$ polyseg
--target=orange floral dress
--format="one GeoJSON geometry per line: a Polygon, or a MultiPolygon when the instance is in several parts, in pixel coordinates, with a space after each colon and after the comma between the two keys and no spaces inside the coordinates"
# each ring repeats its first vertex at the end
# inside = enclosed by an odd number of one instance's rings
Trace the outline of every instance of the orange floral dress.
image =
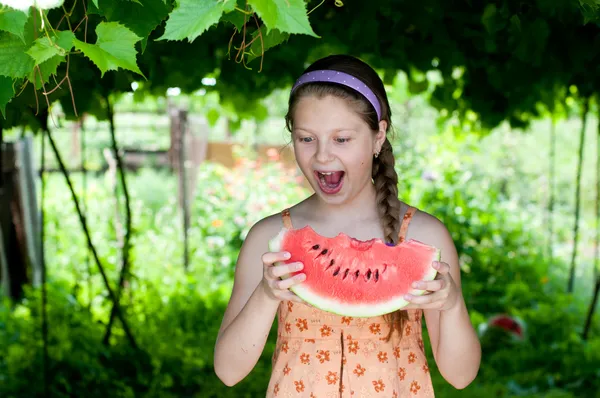
{"type": "MultiPolygon", "coordinates": [[[[389,327],[383,317],[360,318],[344,317],[291,301],[285,301],[280,304],[277,315],[278,325],[278,337],[272,360],[272,373],[267,392],[266,398],[279,397],[335,398],[346,397],[360,398],[379,397],[435,397],[424,349],[421,330],[422,310],[408,310],[409,320],[405,324],[401,337],[396,331],[386,343],[389,327]]],[[[417,209],[411,206],[404,216],[400,231],[400,242],[404,240],[410,219],[417,209]]],[[[282,213],[284,225],[288,228],[293,228],[288,209],[282,213]]]]}

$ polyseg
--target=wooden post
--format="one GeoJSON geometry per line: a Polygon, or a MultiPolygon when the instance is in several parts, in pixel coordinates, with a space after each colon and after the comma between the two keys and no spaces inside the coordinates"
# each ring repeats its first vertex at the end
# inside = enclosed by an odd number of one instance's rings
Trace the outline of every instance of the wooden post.
{"type": "Polygon", "coordinates": [[[176,106],[170,106],[169,109],[171,141],[168,156],[170,165],[178,177],[178,201],[179,207],[182,211],[182,215],[184,239],[184,253],[183,258],[184,268],[187,269],[189,264],[189,255],[188,234],[190,221],[187,188],[186,167],[186,158],[185,143],[187,142],[188,122],[187,118],[188,114],[187,110],[182,109],[176,106]]]}
{"type": "Polygon", "coordinates": [[[188,203],[191,212],[191,204],[195,195],[196,186],[199,166],[206,160],[208,151],[208,142],[209,128],[204,118],[194,118],[190,116],[188,124],[189,132],[186,136],[186,142],[185,146],[186,160],[187,191],[188,203]]]}
{"type": "Polygon", "coordinates": [[[32,282],[34,286],[41,286],[42,280],[41,249],[41,226],[40,213],[37,206],[36,183],[37,177],[33,157],[33,140],[30,135],[19,140],[16,153],[18,186],[20,193],[24,232],[28,258],[32,273],[32,282]]]}
{"type": "Polygon", "coordinates": [[[0,225],[2,242],[1,246],[2,252],[0,256],[2,285],[7,295],[16,300],[22,297],[23,287],[29,280],[27,273],[26,247],[23,226],[23,215],[20,204],[19,196],[15,150],[15,144],[5,142],[0,149],[3,153],[0,171],[3,175],[3,183],[0,189],[0,225]]]}

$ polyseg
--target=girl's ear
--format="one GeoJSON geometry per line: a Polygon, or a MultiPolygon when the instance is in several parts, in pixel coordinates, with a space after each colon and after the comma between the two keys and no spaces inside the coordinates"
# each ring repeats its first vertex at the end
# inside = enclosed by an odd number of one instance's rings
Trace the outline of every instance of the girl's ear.
{"type": "Polygon", "coordinates": [[[386,138],[386,134],[388,123],[384,120],[383,120],[379,122],[379,130],[376,135],[375,139],[376,143],[376,148],[380,148],[377,150],[380,150],[384,143],[386,138]]]}

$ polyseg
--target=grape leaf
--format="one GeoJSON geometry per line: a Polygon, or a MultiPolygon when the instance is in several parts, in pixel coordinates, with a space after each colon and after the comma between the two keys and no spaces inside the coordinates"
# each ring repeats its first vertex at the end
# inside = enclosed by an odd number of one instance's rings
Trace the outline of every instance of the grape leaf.
{"type": "Polygon", "coordinates": [[[263,37],[262,44],[260,38],[254,39],[258,34],[258,30],[252,34],[254,42],[252,44],[250,48],[250,53],[247,60],[249,62],[256,58],[260,57],[263,50],[263,48],[265,52],[269,49],[274,47],[288,40],[290,34],[281,32],[277,29],[273,29],[265,35],[263,31],[263,37]]]}
{"type": "Polygon", "coordinates": [[[95,5],[96,8],[100,8],[99,7],[98,1],[100,0],[92,0],[94,5],[95,5]]]}
{"type": "Polygon", "coordinates": [[[42,88],[43,84],[48,83],[51,76],[57,74],[58,66],[62,63],[66,61],[66,57],[63,55],[56,55],[38,65],[34,69],[28,76],[29,81],[33,83],[36,89],[42,88]],[[37,68],[37,67],[39,67],[39,72],[37,68]]]}
{"type": "Polygon", "coordinates": [[[176,8],[170,14],[165,27],[165,32],[158,40],[182,40],[187,38],[190,43],[213,25],[218,23],[224,12],[228,12],[233,10],[236,3],[232,0],[205,0],[201,1],[191,0],[178,0],[176,8]]]}
{"type": "MultiPolygon", "coordinates": [[[[105,17],[108,22],[119,22],[129,28],[137,35],[144,39],[146,39],[150,34],[167,16],[169,12],[169,8],[164,2],[164,0],[145,0],[143,4],[137,1],[109,0],[99,0],[99,5],[98,10],[95,10],[98,14],[105,17]]],[[[142,53],[144,52],[147,42],[147,40],[142,40],[142,53]]]]}
{"type": "Polygon", "coordinates": [[[4,118],[6,115],[6,106],[10,101],[14,95],[13,79],[5,76],[0,76],[0,112],[4,118]]]}
{"type": "Polygon", "coordinates": [[[34,61],[25,51],[28,46],[18,37],[10,33],[0,32],[0,75],[15,78],[19,78],[24,77],[33,70],[35,63],[34,61]]]}
{"type": "Polygon", "coordinates": [[[0,30],[6,31],[11,33],[19,37],[24,41],[24,30],[28,17],[28,13],[22,11],[9,8],[5,7],[0,7],[0,30]]]}
{"type": "Polygon", "coordinates": [[[145,77],[137,65],[135,45],[141,38],[124,26],[115,22],[101,22],[96,29],[97,40],[95,44],[85,43],[76,39],[73,40],[75,47],[83,52],[101,71],[101,77],[106,72],[110,70],[117,70],[121,68],[135,72],[145,77]]]}
{"type": "Polygon", "coordinates": [[[51,76],[57,74],[58,67],[61,63],[65,62],[67,53],[72,49],[75,36],[70,30],[59,31],[51,37],[43,36],[36,40],[32,46],[26,51],[34,60],[37,66],[29,73],[28,78],[34,85],[36,89],[42,88],[43,84],[48,83],[51,76]]]}
{"type": "Polygon", "coordinates": [[[309,22],[304,0],[248,0],[248,2],[263,21],[268,30],[276,28],[285,33],[298,34],[305,34],[319,38],[313,30],[309,22]]]}
{"type": "Polygon", "coordinates": [[[241,12],[236,10],[232,10],[234,11],[224,14],[220,21],[223,21],[228,22],[232,24],[236,27],[238,31],[241,31],[244,24],[244,13],[241,12]]]}
{"type": "Polygon", "coordinates": [[[38,65],[49,59],[57,55],[65,56],[71,49],[73,46],[73,40],[76,36],[69,30],[57,32],[56,36],[50,38],[46,36],[44,36],[36,40],[33,45],[26,51],[34,60],[38,65]]]}

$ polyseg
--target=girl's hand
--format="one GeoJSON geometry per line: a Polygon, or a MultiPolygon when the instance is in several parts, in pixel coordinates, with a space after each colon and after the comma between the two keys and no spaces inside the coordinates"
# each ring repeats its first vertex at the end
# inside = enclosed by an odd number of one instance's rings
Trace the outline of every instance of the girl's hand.
{"type": "Polygon", "coordinates": [[[302,263],[297,262],[275,265],[276,263],[285,261],[289,259],[289,253],[283,252],[268,252],[262,255],[263,267],[263,277],[262,282],[265,290],[270,298],[279,301],[288,300],[307,304],[290,290],[289,287],[302,282],[306,278],[304,273],[297,274],[293,277],[285,279],[281,279],[282,276],[301,270],[304,267],[302,263]]]}
{"type": "Polygon", "coordinates": [[[409,309],[436,309],[443,311],[453,308],[458,301],[460,294],[459,289],[450,274],[450,267],[447,263],[434,261],[432,265],[438,272],[435,279],[431,281],[421,281],[413,283],[413,288],[427,291],[421,296],[405,295],[405,298],[410,304],[404,308],[409,309]]]}

